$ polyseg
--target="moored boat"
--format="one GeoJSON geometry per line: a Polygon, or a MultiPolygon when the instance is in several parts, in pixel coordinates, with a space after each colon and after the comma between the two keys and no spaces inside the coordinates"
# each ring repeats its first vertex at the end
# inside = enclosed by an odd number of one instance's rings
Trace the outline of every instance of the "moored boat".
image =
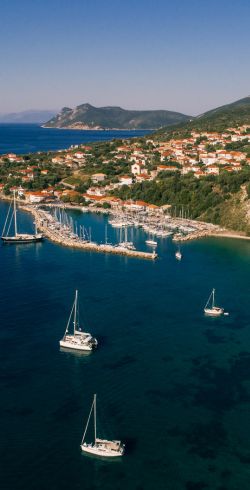
{"type": "Polygon", "coordinates": [[[215,305],[215,289],[212,289],[212,291],[209,297],[204,309],[204,313],[209,316],[216,316],[214,317],[220,316],[224,314],[224,309],[215,305]]]}
{"type": "Polygon", "coordinates": [[[17,218],[17,212],[16,203],[15,190],[13,196],[13,211],[10,217],[9,215],[12,208],[10,204],[9,210],[7,214],[1,238],[4,243],[15,244],[21,244],[39,242],[43,240],[43,235],[37,232],[37,231],[33,234],[22,233],[18,233],[17,218]],[[9,235],[10,231],[13,219],[14,221],[14,235],[9,235]]]}
{"type": "Polygon", "coordinates": [[[80,351],[90,351],[97,347],[98,344],[97,339],[92,337],[90,333],[84,332],[81,329],[79,323],[79,310],[78,295],[78,291],[76,290],[74,303],[72,308],[66,328],[64,336],[59,342],[60,346],[64,348],[69,349],[80,351]],[[69,329],[71,320],[74,313],[73,322],[73,334],[69,333],[69,329]]]}
{"type": "Polygon", "coordinates": [[[180,261],[182,258],[182,254],[180,250],[180,247],[178,247],[178,249],[175,254],[176,259],[180,261]]]}
{"type": "Polygon", "coordinates": [[[119,457],[124,454],[125,445],[121,441],[115,440],[109,440],[97,438],[96,415],[96,395],[94,395],[93,401],[85,428],[83,436],[80,447],[83,452],[95,455],[101,457],[106,457],[110,458],[119,457]],[[91,416],[93,411],[94,433],[94,443],[86,443],[85,439],[91,416]]]}
{"type": "Polygon", "coordinates": [[[150,239],[149,239],[145,241],[146,244],[151,246],[156,247],[157,245],[157,241],[150,239]]]}

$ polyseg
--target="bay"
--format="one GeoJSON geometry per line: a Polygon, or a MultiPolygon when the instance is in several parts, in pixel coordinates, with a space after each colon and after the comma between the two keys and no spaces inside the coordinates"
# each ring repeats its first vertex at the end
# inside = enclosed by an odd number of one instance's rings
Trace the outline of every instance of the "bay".
{"type": "Polygon", "coordinates": [[[137,130],[131,131],[127,130],[117,131],[107,131],[67,130],[47,128],[43,128],[35,124],[0,124],[0,154],[10,153],[23,154],[40,151],[54,151],[67,148],[72,145],[83,144],[100,141],[108,141],[114,139],[133,138],[131,137],[143,136],[151,133],[151,131],[145,130],[137,130]]]}
{"type": "MultiPolygon", "coordinates": [[[[248,241],[211,238],[182,244],[183,261],[177,262],[174,255],[176,247],[170,239],[159,239],[159,259],[154,262],[68,249],[49,242],[20,246],[0,245],[1,283],[0,308],[0,338],[1,466],[0,479],[3,490],[78,490],[111,489],[232,490],[249,488],[250,440],[250,336],[249,305],[250,249],[248,241]],[[126,453],[120,461],[103,461],[82,455],[79,445],[94,392],[98,395],[98,431],[101,436],[118,438],[126,442],[126,453]],[[63,335],[76,288],[78,288],[85,327],[99,339],[99,349],[87,356],[60,351],[58,341],[63,335]],[[231,315],[219,319],[203,317],[203,308],[212,287],[216,288],[218,301],[231,315]]],[[[74,219],[92,229],[92,240],[103,241],[107,216],[71,211],[74,219]]],[[[32,230],[32,216],[20,212],[20,225],[27,231],[32,230]]],[[[132,237],[139,249],[143,249],[146,235],[136,228],[132,237]]],[[[0,207],[0,230],[9,204],[1,202],[0,207]]],[[[108,226],[109,241],[118,240],[117,231],[108,226]]]]}

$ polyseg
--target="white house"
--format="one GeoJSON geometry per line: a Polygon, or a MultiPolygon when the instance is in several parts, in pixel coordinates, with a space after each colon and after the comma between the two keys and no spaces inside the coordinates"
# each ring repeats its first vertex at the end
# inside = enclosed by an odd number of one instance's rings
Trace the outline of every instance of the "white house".
{"type": "Polygon", "coordinates": [[[132,177],[131,177],[127,175],[123,175],[125,176],[120,176],[119,179],[120,184],[123,185],[131,185],[133,182],[132,177]]]}
{"type": "Polygon", "coordinates": [[[145,173],[144,166],[145,165],[141,162],[137,162],[139,163],[135,163],[131,165],[131,173],[134,175],[140,175],[141,173],[145,173]]]}

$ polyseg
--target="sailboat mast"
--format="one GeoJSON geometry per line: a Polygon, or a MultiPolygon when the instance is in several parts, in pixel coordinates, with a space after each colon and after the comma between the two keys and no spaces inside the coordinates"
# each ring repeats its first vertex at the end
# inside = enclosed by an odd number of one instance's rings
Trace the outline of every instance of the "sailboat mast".
{"type": "Polygon", "coordinates": [[[95,445],[96,443],[96,393],[94,396],[94,431],[95,445]]]}
{"type": "Polygon", "coordinates": [[[14,192],[14,228],[15,236],[17,236],[17,226],[16,211],[16,204],[15,193],[15,189],[14,192]]]}
{"type": "Polygon", "coordinates": [[[94,399],[92,403],[90,411],[87,422],[84,432],[81,443],[82,445],[84,442],[85,436],[87,431],[91,415],[93,408],[95,404],[95,396],[97,395],[94,395],[94,399]]]}
{"type": "Polygon", "coordinates": [[[215,289],[213,289],[212,294],[212,308],[214,308],[215,302],[215,289]]]}
{"type": "Polygon", "coordinates": [[[77,315],[77,311],[78,295],[78,290],[76,290],[75,297],[75,302],[74,317],[74,336],[75,334],[76,327],[77,315]]]}

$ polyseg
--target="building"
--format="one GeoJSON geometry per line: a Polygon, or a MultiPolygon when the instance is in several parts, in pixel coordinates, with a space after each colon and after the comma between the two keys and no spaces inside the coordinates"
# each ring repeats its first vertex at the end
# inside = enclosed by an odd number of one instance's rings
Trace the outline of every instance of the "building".
{"type": "Polygon", "coordinates": [[[102,173],[95,173],[97,174],[93,174],[91,177],[91,180],[95,183],[101,182],[105,180],[106,176],[106,174],[102,173]]]}
{"type": "Polygon", "coordinates": [[[131,185],[133,182],[132,177],[131,177],[127,175],[123,175],[125,176],[120,176],[119,179],[120,184],[123,185],[131,185]]]}
{"type": "Polygon", "coordinates": [[[141,175],[139,174],[144,173],[144,164],[141,162],[137,162],[131,165],[131,173],[134,175],[141,175]]]}

